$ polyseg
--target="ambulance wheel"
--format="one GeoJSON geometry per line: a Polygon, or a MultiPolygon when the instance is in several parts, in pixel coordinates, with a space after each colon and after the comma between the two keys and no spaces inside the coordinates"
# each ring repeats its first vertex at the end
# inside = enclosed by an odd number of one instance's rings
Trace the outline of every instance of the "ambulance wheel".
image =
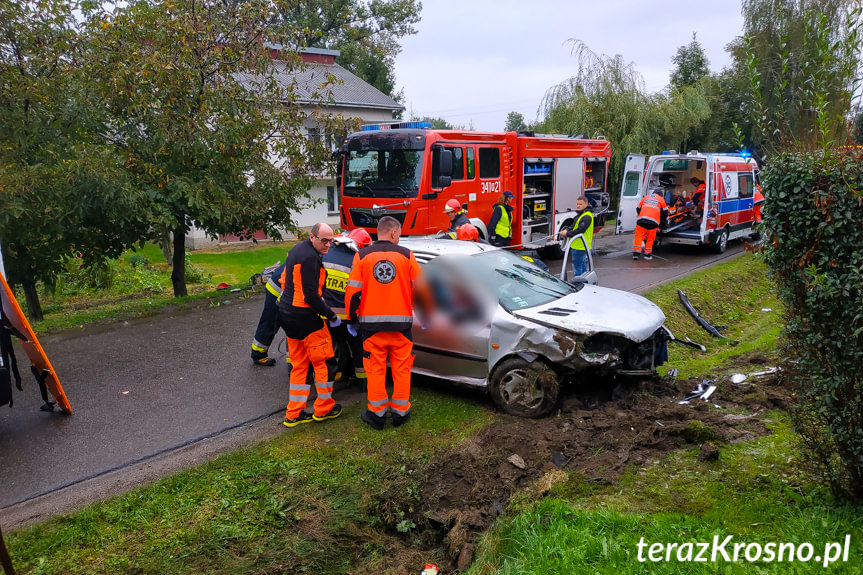
{"type": "Polygon", "coordinates": [[[721,254],[725,252],[727,248],[728,242],[728,233],[727,229],[723,228],[717,237],[715,242],[713,248],[714,253],[721,254]]]}
{"type": "Polygon", "coordinates": [[[493,402],[504,411],[515,416],[530,418],[538,418],[550,414],[558,404],[560,385],[557,375],[541,361],[528,362],[518,357],[514,357],[505,360],[496,368],[489,379],[489,389],[493,402]]]}

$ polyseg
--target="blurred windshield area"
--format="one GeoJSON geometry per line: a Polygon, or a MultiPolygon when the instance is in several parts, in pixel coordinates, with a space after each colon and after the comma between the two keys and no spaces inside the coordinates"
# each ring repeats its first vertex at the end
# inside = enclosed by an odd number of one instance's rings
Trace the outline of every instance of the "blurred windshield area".
{"type": "Polygon", "coordinates": [[[421,285],[418,291],[420,295],[416,307],[421,316],[431,310],[442,312],[454,323],[475,322],[486,322],[491,318],[498,303],[509,312],[545,304],[575,292],[579,289],[553,276],[518,256],[506,250],[493,250],[473,255],[445,255],[435,258],[424,265],[421,285]]]}
{"type": "Polygon", "coordinates": [[[389,150],[352,150],[348,152],[344,194],[351,196],[384,197],[416,197],[420,186],[423,166],[423,150],[405,150],[401,149],[389,150]]]}

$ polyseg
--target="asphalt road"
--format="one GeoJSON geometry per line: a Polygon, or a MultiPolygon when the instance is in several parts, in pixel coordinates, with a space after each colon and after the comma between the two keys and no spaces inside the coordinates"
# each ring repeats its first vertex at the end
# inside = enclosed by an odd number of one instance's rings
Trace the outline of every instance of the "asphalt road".
{"type": "MultiPolygon", "coordinates": [[[[280,361],[275,368],[257,367],[249,359],[250,344],[263,302],[262,294],[248,299],[230,293],[217,307],[171,313],[97,329],[85,327],[40,340],[59,376],[75,413],[69,415],[39,411],[41,400],[35,382],[24,372],[24,392],[14,391],[14,408],[0,408],[0,525],[8,529],[33,523],[131,489],[135,486],[210,459],[223,452],[286,432],[280,424],[287,399],[287,370],[284,365],[284,344],[270,353],[280,361]]],[[[631,260],[631,235],[615,236],[600,233],[595,240],[596,264],[600,285],[638,292],[741,253],[740,242],[733,242],[722,257],[685,247],[668,247],[658,252],[652,261],[631,260]]],[[[335,394],[342,404],[361,400],[361,392],[354,388],[335,394]]],[[[550,262],[552,269],[559,270],[560,262],[550,262]]]]}

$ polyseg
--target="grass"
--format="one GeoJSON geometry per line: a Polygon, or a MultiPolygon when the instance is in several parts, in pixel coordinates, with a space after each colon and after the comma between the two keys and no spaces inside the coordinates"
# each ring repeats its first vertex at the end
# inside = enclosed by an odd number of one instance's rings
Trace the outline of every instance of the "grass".
{"type": "Polygon", "coordinates": [[[312,424],[291,430],[279,438],[231,454],[85,510],[9,535],[10,553],[21,573],[154,573],[343,573],[363,565],[372,573],[391,545],[386,534],[411,541],[410,506],[416,503],[424,466],[434,454],[451,448],[491,420],[491,414],[459,397],[419,388],[414,393],[414,417],[423,419],[423,426],[410,425],[377,433],[359,422],[360,405],[347,410],[344,416],[322,425],[312,424]]]}
{"type": "Polygon", "coordinates": [[[659,287],[644,294],[666,313],[666,325],[679,340],[687,338],[707,346],[707,353],[671,342],[669,352],[671,361],[659,371],[663,373],[672,367],[678,368],[681,379],[715,374],[717,366],[732,364],[735,358],[749,354],[763,356],[764,362],[775,365],[775,348],[782,329],[783,307],[776,294],[775,286],[769,277],[767,267],[757,256],[746,254],[728,262],[712,267],[707,270],[659,287]],[[678,289],[686,293],[691,303],[701,316],[714,325],[728,325],[721,333],[730,339],[715,338],[696,323],[679,300],[678,289]]]}
{"type": "MultiPolygon", "coordinates": [[[[174,299],[170,271],[160,247],[150,243],[135,251],[130,250],[109,264],[113,274],[107,287],[91,287],[99,278],[81,267],[79,261],[69,261],[53,293],[44,293],[40,295],[45,319],[34,326],[38,334],[47,334],[91,324],[152,315],[171,308],[205,305],[208,300],[225,298],[225,293],[214,288],[222,283],[245,290],[253,289],[249,282],[251,276],[278,261],[284,261],[287,250],[294,246],[294,241],[249,248],[248,244],[219,246],[212,249],[193,252],[188,258],[194,267],[187,270],[189,296],[174,299]],[[142,256],[146,259],[146,266],[131,265],[142,256]]],[[[26,306],[23,294],[18,293],[19,304],[26,306]]]]}
{"type": "Polygon", "coordinates": [[[717,560],[700,563],[678,561],[675,550],[671,561],[639,562],[637,544],[643,540],[650,543],[712,542],[715,535],[720,542],[730,535],[734,542],[766,544],[772,542],[811,543],[819,557],[828,542],[844,543],[846,534],[851,536],[850,561],[831,564],[829,573],[861,573],[863,566],[858,544],[863,536],[863,519],[858,508],[830,505],[829,497],[802,472],[791,446],[794,442],[792,429],[783,414],[773,413],[772,434],[755,441],[722,447],[719,462],[698,462],[697,449],[675,453],[649,467],[629,472],[616,486],[597,486],[574,474],[554,488],[550,499],[520,503],[511,519],[504,519],[483,538],[477,561],[469,572],[474,575],[518,573],[547,574],[569,572],[630,574],[639,573],[807,573],[824,572],[823,563],[797,561],[748,563],[741,554],[738,562],[727,561],[718,553],[717,560]]]}

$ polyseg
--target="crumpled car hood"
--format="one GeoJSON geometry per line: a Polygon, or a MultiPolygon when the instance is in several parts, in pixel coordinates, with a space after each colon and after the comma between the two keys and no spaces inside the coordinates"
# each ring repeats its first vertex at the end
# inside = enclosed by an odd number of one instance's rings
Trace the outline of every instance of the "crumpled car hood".
{"type": "Polygon", "coordinates": [[[548,326],[565,330],[588,337],[597,333],[608,333],[622,336],[636,342],[640,342],[650,337],[665,321],[665,316],[660,308],[642,296],[623,291],[595,286],[587,285],[579,291],[546,304],[512,312],[515,316],[548,326]]]}

